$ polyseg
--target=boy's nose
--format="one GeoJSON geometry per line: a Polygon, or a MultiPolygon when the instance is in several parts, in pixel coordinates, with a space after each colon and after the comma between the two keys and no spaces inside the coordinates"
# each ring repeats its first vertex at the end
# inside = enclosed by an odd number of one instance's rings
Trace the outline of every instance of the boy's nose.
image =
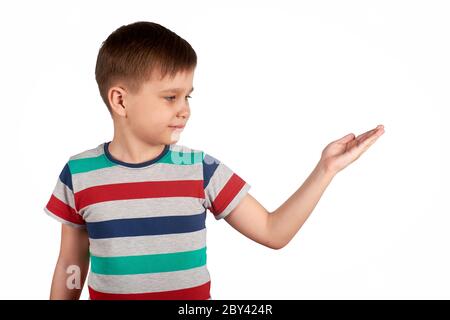
{"type": "Polygon", "coordinates": [[[190,111],[189,106],[186,106],[184,107],[178,112],[177,117],[181,118],[185,118],[185,119],[189,117],[190,113],[190,111]]]}

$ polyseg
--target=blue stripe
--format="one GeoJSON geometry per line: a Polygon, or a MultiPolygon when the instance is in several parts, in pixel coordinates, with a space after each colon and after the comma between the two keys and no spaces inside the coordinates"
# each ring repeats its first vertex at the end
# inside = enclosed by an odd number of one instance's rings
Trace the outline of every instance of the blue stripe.
{"type": "Polygon", "coordinates": [[[67,162],[60,174],[59,177],[62,183],[63,183],[72,191],[73,191],[72,180],[72,176],[69,167],[68,163],[67,162]]]}
{"type": "Polygon", "coordinates": [[[183,216],[173,216],[155,217],[143,218],[121,219],[87,223],[88,234],[91,239],[113,238],[120,237],[140,236],[151,235],[157,235],[192,232],[201,230],[205,228],[206,211],[201,212],[203,213],[193,215],[183,216]]]}
{"type": "Polygon", "coordinates": [[[203,181],[204,181],[203,185],[204,189],[208,186],[210,180],[217,168],[220,162],[220,161],[213,157],[205,153],[205,155],[203,161],[203,181]]]}

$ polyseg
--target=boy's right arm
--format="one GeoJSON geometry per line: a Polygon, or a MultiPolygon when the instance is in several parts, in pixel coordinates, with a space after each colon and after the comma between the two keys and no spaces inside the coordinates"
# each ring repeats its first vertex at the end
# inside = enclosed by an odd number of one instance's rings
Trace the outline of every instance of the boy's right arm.
{"type": "Polygon", "coordinates": [[[62,224],[60,252],[53,276],[50,295],[50,300],[75,300],[79,299],[86,277],[89,267],[89,240],[86,228],[77,228],[66,224],[62,224]]]}

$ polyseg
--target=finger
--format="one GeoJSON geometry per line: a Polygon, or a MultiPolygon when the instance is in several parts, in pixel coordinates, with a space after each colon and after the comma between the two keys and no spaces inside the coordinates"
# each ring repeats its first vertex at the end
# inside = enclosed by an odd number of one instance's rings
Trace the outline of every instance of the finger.
{"type": "Polygon", "coordinates": [[[371,130],[366,132],[360,135],[356,138],[357,141],[361,141],[363,140],[369,135],[375,132],[378,129],[373,129],[371,130]]]}
{"type": "Polygon", "coordinates": [[[358,148],[360,148],[364,151],[363,152],[369,148],[379,137],[382,134],[371,134],[373,135],[369,136],[363,141],[359,143],[358,148]]]}
{"type": "Polygon", "coordinates": [[[380,131],[378,131],[365,139],[365,140],[357,144],[356,146],[354,145],[346,152],[353,160],[351,161],[354,161],[360,157],[364,152],[368,150],[368,149],[384,132],[384,128],[382,127],[377,129],[380,131]]]}
{"type": "Polygon", "coordinates": [[[353,140],[346,141],[343,143],[346,143],[346,151],[353,149],[356,146],[360,146],[370,135],[374,133],[376,129],[372,129],[372,130],[366,132],[362,134],[353,140]]]}
{"type": "Polygon", "coordinates": [[[367,138],[373,135],[378,134],[385,131],[382,125],[380,125],[376,127],[376,128],[366,132],[357,137],[356,140],[357,140],[359,144],[367,138]]]}
{"type": "Polygon", "coordinates": [[[382,125],[378,125],[377,127],[362,134],[357,137],[357,139],[360,138],[366,137],[367,135],[371,135],[371,134],[376,132],[381,129],[383,129],[383,126],[382,125]]]}
{"type": "Polygon", "coordinates": [[[352,145],[349,151],[354,155],[356,159],[370,147],[379,137],[383,133],[383,129],[382,129],[376,133],[372,134],[371,136],[367,136],[364,140],[360,141],[359,140],[355,147],[355,145],[352,145]]]}

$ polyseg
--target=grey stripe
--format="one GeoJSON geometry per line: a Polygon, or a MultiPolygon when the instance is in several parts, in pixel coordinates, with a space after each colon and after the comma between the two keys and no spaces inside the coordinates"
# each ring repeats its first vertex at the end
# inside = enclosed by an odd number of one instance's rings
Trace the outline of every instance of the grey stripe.
{"type": "Polygon", "coordinates": [[[206,188],[205,189],[205,207],[211,207],[211,204],[231,177],[233,175],[233,171],[223,163],[220,163],[217,167],[206,188]]]}
{"type": "Polygon", "coordinates": [[[75,206],[74,196],[72,190],[70,190],[58,177],[58,180],[55,186],[53,193],[53,195],[61,201],[68,205],[76,211],[75,206]]]}
{"type": "Polygon", "coordinates": [[[199,214],[205,211],[204,203],[204,199],[189,197],[165,197],[161,198],[154,198],[134,199],[122,200],[106,201],[87,206],[80,210],[80,213],[87,222],[95,222],[119,219],[153,217],[164,216],[187,215],[199,214]]]}
{"type": "Polygon", "coordinates": [[[103,150],[103,142],[96,147],[79,153],[70,157],[70,160],[82,159],[83,158],[96,157],[104,153],[103,150]]]}
{"type": "Polygon", "coordinates": [[[109,275],[102,275],[90,272],[88,280],[89,286],[95,290],[106,293],[124,294],[137,293],[144,293],[165,291],[189,288],[199,286],[209,281],[210,281],[210,275],[206,265],[200,267],[181,271],[167,272],[146,274],[113,276],[109,275]]]}
{"type": "Polygon", "coordinates": [[[141,255],[167,253],[172,253],[186,251],[190,251],[200,249],[206,246],[206,228],[193,232],[176,234],[156,235],[146,236],[97,239],[89,239],[90,243],[90,251],[92,255],[102,257],[111,257],[133,255],[141,255]]]}

